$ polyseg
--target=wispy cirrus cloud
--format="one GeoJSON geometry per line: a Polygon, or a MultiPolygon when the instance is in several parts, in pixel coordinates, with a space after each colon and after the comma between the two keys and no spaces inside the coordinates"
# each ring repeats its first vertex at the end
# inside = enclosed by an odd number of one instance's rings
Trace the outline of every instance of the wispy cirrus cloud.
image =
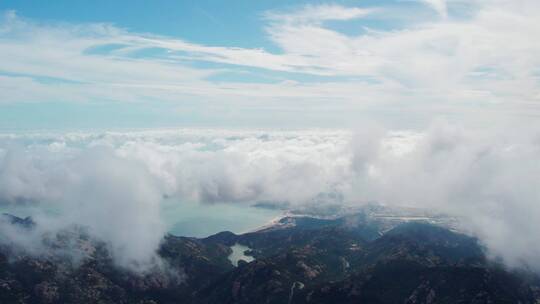
{"type": "Polygon", "coordinates": [[[130,31],[110,24],[76,24],[43,22],[25,19],[12,12],[5,13],[0,23],[0,58],[7,58],[0,62],[0,96],[3,103],[22,101],[78,101],[151,102],[159,100],[182,104],[189,102],[195,104],[219,103],[235,107],[275,107],[292,109],[306,103],[331,105],[344,111],[363,110],[384,111],[389,108],[406,108],[415,113],[424,112],[428,115],[465,113],[479,110],[501,113],[532,113],[539,96],[540,44],[532,38],[540,34],[538,19],[540,8],[536,1],[522,1],[519,5],[500,1],[475,1],[467,16],[455,16],[457,10],[465,5],[459,1],[424,1],[445,17],[400,24],[398,28],[386,29],[383,25],[391,18],[388,7],[346,7],[332,4],[307,6],[289,10],[265,12],[261,18],[269,38],[280,50],[271,52],[264,49],[202,45],[175,38],[130,31]],[[335,28],[331,21],[349,25],[349,31],[335,28]],[[232,78],[228,76],[239,72],[245,76],[232,78]],[[269,81],[245,81],[260,77],[269,81]],[[308,76],[319,77],[307,82],[308,76]]]}
{"type": "Polygon", "coordinates": [[[334,20],[340,20],[342,21],[355,19],[363,17],[374,11],[374,9],[369,9],[354,7],[346,7],[338,5],[323,4],[321,5],[308,5],[298,10],[289,13],[279,12],[273,12],[271,11],[264,14],[264,17],[269,20],[276,22],[283,22],[297,24],[320,24],[325,21],[334,20]]]}
{"type": "Polygon", "coordinates": [[[431,6],[441,17],[445,18],[449,17],[448,16],[447,0],[421,0],[425,3],[431,6]]]}

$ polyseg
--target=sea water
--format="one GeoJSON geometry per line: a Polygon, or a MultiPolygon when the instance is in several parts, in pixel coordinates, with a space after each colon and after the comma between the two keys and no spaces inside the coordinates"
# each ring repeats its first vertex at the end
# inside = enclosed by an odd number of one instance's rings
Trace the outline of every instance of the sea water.
{"type": "MultiPolygon", "coordinates": [[[[283,215],[283,211],[250,206],[252,205],[248,203],[219,203],[207,204],[203,203],[174,201],[168,199],[161,203],[161,217],[168,229],[169,233],[179,236],[197,237],[202,238],[223,231],[230,231],[237,234],[251,231],[266,224],[275,219],[283,215]]],[[[50,207],[44,208],[40,206],[11,204],[13,205],[8,205],[0,206],[0,213],[9,213],[23,218],[27,216],[32,216],[45,213],[49,216],[56,217],[62,217],[62,211],[54,209],[50,207]]]]}
{"type": "Polygon", "coordinates": [[[169,200],[163,205],[162,212],[162,216],[165,220],[169,228],[169,232],[174,235],[194,237],[205,237],[223,231],[230,231],[237,234],[247,232],[255,229],[266,224],[272,220],[282,215],[284,211],[254,207],[249,204],[243,203],[222,203],[206,204],[190,202],[178,202],[169,200]]]}

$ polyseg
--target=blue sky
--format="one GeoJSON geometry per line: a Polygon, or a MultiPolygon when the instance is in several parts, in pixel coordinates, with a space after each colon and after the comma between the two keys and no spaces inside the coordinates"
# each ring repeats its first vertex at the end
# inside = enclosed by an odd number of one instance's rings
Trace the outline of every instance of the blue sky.
{"type": "Polygon", "coordinates": [[[463,121],[489,121],[501,117],[508,119],[536,116],[540,92],[540,46],[529,38],[539,36],[539,4],[532,0],[515,1],[451,0],[337,1],[139,1],[0,1],[0,130],[55,128],[59,129],[134,128],[174,126],[347,127],[366,120],[376,120],[392,126],[407,127],[425,124],[435,118],[463,121]]]}
{"type": "MultiPolygon", "coordinates": [[[[53,21],[58,20],[75,23],[111,22],[118,26],[138,32],[145,32],[177,37],[198,43],[229,46],[248,47],[258,47],[277,50],[274,44],[265,36],[262,19],[265,12],[272,10],[293,10],[308,5],[327,4],[327,1],[295,1],[287,0],[265,1],[187,1],[161,0],[151,4],[147,1],[142,0],[128,1],[111,1],[99,0],[90,2],[61,0],[48,3],[37,1],[10,1],[1,1],[0,6],[3,10],[15,10],[21,15],[32,19],[53,21]]],[[[378,1],[336,1],[332,3],[348,6],[354,6],[360,3],[364,6],[373,6],[388,3],[404,6],[404,2],[378,1]]]]}

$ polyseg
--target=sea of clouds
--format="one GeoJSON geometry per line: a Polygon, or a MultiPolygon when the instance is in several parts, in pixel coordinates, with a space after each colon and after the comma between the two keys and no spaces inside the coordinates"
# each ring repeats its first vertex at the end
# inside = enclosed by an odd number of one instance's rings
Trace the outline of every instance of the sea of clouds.
{"type": "MultiPolygon", "coordinates": [[[[497,130],[481,132],[441,122],[423,131],[393,131],[370,125],[353,130],[273,130],[171,129],[116,132],[32,133],[0,135],[0,206],[5,210],[21,207],[34,218],[42,231],[54,231],[76,224],[87,227],[90,233],[108,244],[115,260],[121,265],[142,264],[155,260],[156,250],[168,228],[161,215],[164,198],[178,202],[191,201],[208,204],[219,203],[243,204],[256,201],[287,202],[292,205],[325,204],[319,198],[323,194],[341,204],[359,205],[375,201],[385,205],[412,206],[443,212],[462,218],[465,229],[479,238],[493,256],[501,257],[508,265],[515,266],[525,264],[540,269],[540,236],[537,232],[537,224],[540,220],[540,188],[536,185],[540,177],[540,133],[497,130]]],[[[5,227],[1,227],[2,239],[29,246],[29,242],[5,227]]]]}

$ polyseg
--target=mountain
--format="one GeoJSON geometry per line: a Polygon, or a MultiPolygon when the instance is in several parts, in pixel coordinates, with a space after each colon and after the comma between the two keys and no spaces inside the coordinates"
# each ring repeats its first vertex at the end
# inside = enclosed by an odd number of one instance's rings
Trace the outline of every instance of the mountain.
{"type": "MultiPolygon", "coordinates": [[[[274,225],[258,231],[239,235],[225,231],[203,239],[166,235],[158,252],[162,265],[141,273],[117,266],[108,252],[106,244],[92,238],[79,226],[48,236],[40,255],[17,248],[14,244],[5,243],[0,246],[0,303],[234,303],[520,303],[538,303],[539,278],[535,273],[506,269],[501,265],[486,258],[484,251],[476,239],[432,224],[415,221],[392,225],[362,213],[328,219],[292,216],[283,218],[274,225]],[[241,244],[249,248],[245,253],[256,259],[249,263],[241,260],[235,268],[228,258],[234,244],[241,244]]],[[[10,224],[22,227],[21,234],[36,228],[31,218],[23,219],[12,216],[3,216],[10,224]]]]}
{"type": "Polygon", "coordinates": [[[24,228],[32,228],[35,224],[32,218],[31,217],[21,218],[18,217],[7,213],[3,213],[0,217],[0,220],[9,222],[10,223],[17,226],[24,228]]]}

